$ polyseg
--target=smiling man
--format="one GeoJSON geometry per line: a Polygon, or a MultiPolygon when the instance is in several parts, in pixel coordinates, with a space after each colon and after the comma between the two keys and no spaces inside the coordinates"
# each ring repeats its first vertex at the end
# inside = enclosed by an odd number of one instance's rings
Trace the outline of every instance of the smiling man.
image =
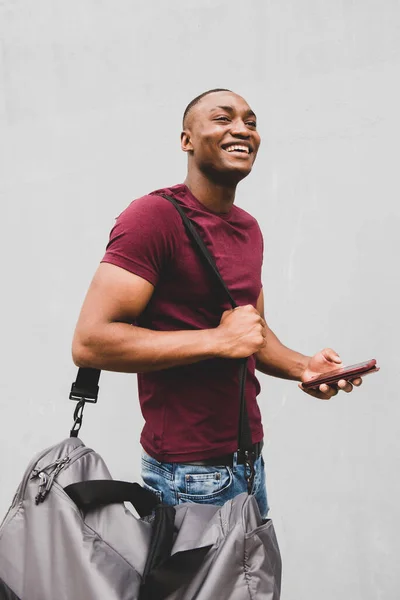
{"type": "MultiPolygon", "coordinates": [[[[220,504],[247,489],[246,467],[237,452],[238,400],[238,359],[249,356],[246,389],[246,398],[254,447],[255,471],[253,491],[263,516],[267,516],[268,506],[262,453],[263,429],[257,399],[260,389],[255,371],[300,382],[341,366],[341,359],[332,349],[325,349],[309,358],[282,345],[265,321],[261,276],[263,241],[257,221],[234,203],[237,184],[251,172],[260,143],[255,114],[242,97],[228,90],[211,90],[195,98],[185,109],[180,147],[188,155],[188,170],[185,183],[153,192],[136,200],[119,216],[111,234],[105,255],[93,279],[82,308],[73,342],[73,357],[77,366],[138,373],[139,398],[145,423],[142,433],[142,476],[146,486],[157,493],[164,503],[194,502],[220,504]],[[215,259],[221,274],[239,307],[232,311],[188,238],[179,214],[160,193],[172,195],[195,223],[202,238],[215,259]]],[[[322,385],[319,390],[307,392],[321,399],[330,399],[339,390],[322,385]]],[[[347,392],[353,390],[350,383],[341,380],[338,387],[347,392]]]]}

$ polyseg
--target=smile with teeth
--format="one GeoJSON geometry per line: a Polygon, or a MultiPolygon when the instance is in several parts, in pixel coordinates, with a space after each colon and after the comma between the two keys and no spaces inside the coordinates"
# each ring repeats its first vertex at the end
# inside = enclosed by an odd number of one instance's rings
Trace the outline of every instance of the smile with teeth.
{"type": "Polygon", "coordinates": [[[250,154],[250,149],[246,146],[238,144],[233,144],[225,148],[224,149],[228,152],[239,152],[243,153],[250,154]]]}

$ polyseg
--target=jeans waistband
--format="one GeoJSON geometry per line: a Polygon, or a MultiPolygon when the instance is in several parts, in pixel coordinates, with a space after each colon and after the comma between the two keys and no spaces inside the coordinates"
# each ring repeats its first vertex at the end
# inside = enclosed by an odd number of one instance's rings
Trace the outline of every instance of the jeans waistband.
{"type": "MultiPolygon", "coordinates": [[[[221,456],[201,460],[185,462],[181,462],[180,464],[187,464],[197,466],[228,466],[233,467],[235,462],[238,464],[244,464],[248,461],[249,457],[244,454],[244,452],[238,451],[238,452],[221,456]]],[[[264,443],[262,439],[259,443],[253,444],[252,449],[247,452],[250,454],[252,460],[255,461],[261,454],[264,443]]]]}

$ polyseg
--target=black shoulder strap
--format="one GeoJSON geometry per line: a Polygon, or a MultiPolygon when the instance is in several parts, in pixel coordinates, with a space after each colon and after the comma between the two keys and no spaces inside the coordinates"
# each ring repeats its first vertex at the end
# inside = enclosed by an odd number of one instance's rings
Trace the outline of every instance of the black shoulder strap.
{"type": "MultiPolygon", "coordinates": [[[[70,433],[72,437],[77,437],[82,421],[82,414],[85,401],[92,402],[96,402],[98,394],[98,383],[100,375],[100,370],[94,369],[79,368],[76,381],[72,385],[70,399],[79,401],[74,417],[74,425],[70,433]]],[[[193,241],[201,256],[221,287],[233,308],[238,307],[225,283],[215,263],[214,259],[211,255],[192,221],[188,218],[180,204],[171,196],[164,194],[159,194],[174,206],[180,215],[183,223],[190,239],[193,241]]],[[[245,391],[247,368],[247,359],[240,360],[239,377],[240,409],[239,414],[238,443],[238,450],[244,452],[252,449],[252,439],[245,397],[245,391]]]]}
{"type": "Polygon", "coordinates": [[[201,255],[209,266],[230,302],[233,308],[237,308],[237,304],[232,296],[223,279],[217,267],[214,259],[210,253],[192,221],[187,216],[180,204],[171,196],[164,194],[159,194],[172,204],[173,204],[180,215],[189,236],[195,244],[201,255]]]}
{"type": "MultiPolygon", "coordinates": [[[[171,196],[164,194],[159,194],[173,204],[180,215],[189,237],[193,240],[199,252],[211,269],[234,309],[237,305],[225,283],[216,265],[214,260],[193,223],[187,216],[180,204],[171,196]]],[[[245,397],[245,391],[247,368],[247,359],[240,360],[239,377],[240,411],[239,416],[238,441],[238,450],[244,452],[252,449],[252,439],[245,397]]]]}

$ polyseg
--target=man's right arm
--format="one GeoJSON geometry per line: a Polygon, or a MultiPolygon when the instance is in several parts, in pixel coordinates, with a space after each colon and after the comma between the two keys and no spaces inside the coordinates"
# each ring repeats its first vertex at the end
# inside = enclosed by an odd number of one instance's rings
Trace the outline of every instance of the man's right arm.
{"type": "Polygon", "coordinates": [[[265,323],[253,306],[242,307],[223,313],[220,325],[212,329],[165,332],[149,330],[131,325],[143,311],[150,300],[155,287],[146,280],[130,272],[109,263],[102,263],[96,272],[85,299],[76,328],[72,348],[73,360],[77,366],[122,372],[150,372],[189,364],[216,357],[229,358],[241,358],[253,354],[261,349],[265,342],[265,323]]]}

